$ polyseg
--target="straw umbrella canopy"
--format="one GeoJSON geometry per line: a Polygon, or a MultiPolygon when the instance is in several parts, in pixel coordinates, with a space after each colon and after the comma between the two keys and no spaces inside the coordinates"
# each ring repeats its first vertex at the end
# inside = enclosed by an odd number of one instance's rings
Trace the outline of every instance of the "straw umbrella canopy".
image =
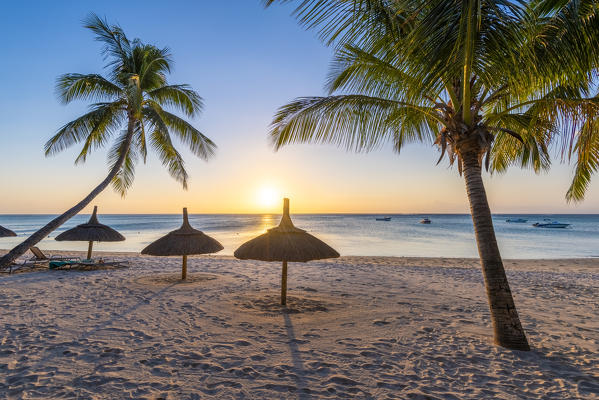
{"type": "Polygon", "coordinates": [[[289,199],[285,198],[284,203],[283,215],[280,223],[278,227],[272,228],[265,233],[241,245],[234,253],[235,257],[241,259],[249,259],[265,261],[282,261],[281,294],[281,305],[286,305],[287,279],[287,262],[306,262],[312,260],[331,258],[336,258],[340,256],[338,252],[320,240],[305,231],[294,226],[289,214],[289,199]]]}
{"type": "Polygon", "coordinates": [[[0,226],[0,237],[12,237],[17,236],[16,233],[9,229],[0,226]]]}
{"type": "Polygon", "coordinates": [[[187,270],[187,255],[194,255],[215,253],[223,249],[223,246],[216,240],[200,231],[195,229],[189,224],[188,217],[187,208],[183,208],[183,223],[180,228],[171,232],[147,246],[140,252],[143,254],[158,256],[182,256],[182,280],[186,280],[187,270]]]}
{"type": "Polygon", "coordinates": [[[91,259],[93,244],[94,241],[101,242],[109,242],[124,241],[125,237],[115,230],[106,225],[99,223],[97,216],[97,206],[94,206],[93,214],[88,222],[84,224],[81,224],[62,233],[56,236],[55,240],[60,241],[85,241],[89,242],[87,258],[91,259]]]}

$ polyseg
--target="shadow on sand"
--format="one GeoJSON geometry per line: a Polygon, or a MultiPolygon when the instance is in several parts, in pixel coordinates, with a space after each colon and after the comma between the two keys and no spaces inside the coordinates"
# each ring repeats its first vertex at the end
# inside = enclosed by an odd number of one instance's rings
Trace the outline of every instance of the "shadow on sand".
{"type": "Polygon", "coordinates": [[[284,322],[288,338],[288,344],[290,351],[293,367],[295,374],[295,378],[298,391],[298,398],[302,400],[308,400],[312,398],[310,395],[310,390],[307,383],[307,372],[304,367],[302,358],[298,346],[293,326],[290,315],[287,313],[283,313],[284,322]]]}

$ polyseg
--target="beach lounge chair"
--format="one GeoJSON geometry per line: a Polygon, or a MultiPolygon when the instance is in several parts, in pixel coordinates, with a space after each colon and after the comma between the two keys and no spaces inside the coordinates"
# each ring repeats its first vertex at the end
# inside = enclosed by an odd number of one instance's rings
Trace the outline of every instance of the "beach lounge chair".
{"type": "Polygon", "coordinates": [[[34,246],[29,249],[33,255],[33,256],[21,262],[16,262],[1,270],[0,272],[9,274],[29,268],[29,269],[46,267],[51,261],[58,262],[75,262],[79,260],[79,257],[52,256],[48,257],[38,248],[34,246]]]}
{"type": "Polygon", "coordinates": [[[55,270],[60,269],[73,269],[71,268],[80,269],[99,269],[107,267],[112,267],[119,268],[128,267],[128,261],[109,260],[101,259],[94,260],[96,259],[87,259],[65,260],[51,260],[49,263],[49,269],[55,270]]]}
{"type": "Polygon", "coordinates": [[[16,262],[11,264],[7,267],[1,270],[0,271],[2,273],[6,273],[11,274],[17,271],[20,271],[26,269],[42,268],[46,267],[47,260],[35,260],[30,259],[20,262],[16,262]]]}
{"type": "Polygon", "coordinates": [[[11,274],[17,271],[20,271],[25,269],[42,268],[46,266],[46,262],[39,262],[26,260],[20,263],[13,263],[6,267],[1,270],[0,269],[0,273],[6,273],[11,274]]]}
{"type": "Polygon", "coordinates": [[[48,257],[37,247],[34,246],[29,249],[33,253],[33,257],[28,260],[29,261],[48,261],[71,260],[77,260],[80,258],[78,257],[70,257],[64,256],[52,255],[48,257]]]}

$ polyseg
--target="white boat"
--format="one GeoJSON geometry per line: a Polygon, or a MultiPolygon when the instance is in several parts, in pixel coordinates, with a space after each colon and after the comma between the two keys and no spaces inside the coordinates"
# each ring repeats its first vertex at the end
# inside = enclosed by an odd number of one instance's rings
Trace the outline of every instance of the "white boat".
{"type": "Polygon", "coordinates": [[[510,218],[506,219],[506,222],[511,223],[525,223],[529,220],[521,218],[520,218],[510,218]]]}
{"type": "Polygon", "coordinates": [[[567,228],[571,224],[561,223],[557,221],[554,221],[550,223],[535,223],[531,226],[542,228],[567,228]]]}

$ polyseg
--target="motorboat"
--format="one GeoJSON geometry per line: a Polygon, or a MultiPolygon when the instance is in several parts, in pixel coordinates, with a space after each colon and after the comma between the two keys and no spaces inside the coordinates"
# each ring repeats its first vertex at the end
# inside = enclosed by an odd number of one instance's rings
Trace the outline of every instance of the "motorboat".
{"type": "Polygon", "coordinates": [[[424,218],[418,222],[421,224],[431,224],[431,220],[428,218],[424,218]]]}
{"type": "Polygon", "coordinates": [[[505,221],[509,223],[525,223],[529,220],[526,219],[520,218],[509,218],[505,220],[505,221]]]}
{"type": "Polygon", "coordinates": [[[376,219],[376,221],[390,221],[391,219],[391,217],[378,217],[374,219],[376,219]]]}
{"type": "Polygon", "coordinates": [[[561,223],[557,221],[554,221],[550,223],[535,223],[531,226],[542,228],[567,228],[571,224],[561,223]]]}

